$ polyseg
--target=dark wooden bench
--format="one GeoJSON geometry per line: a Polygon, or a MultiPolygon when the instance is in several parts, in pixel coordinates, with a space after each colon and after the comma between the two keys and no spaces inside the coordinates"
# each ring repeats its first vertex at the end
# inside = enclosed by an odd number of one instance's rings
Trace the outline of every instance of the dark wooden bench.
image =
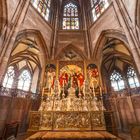
{"type": "Polygon", "coordinates": [[[2,140],[15,140],[17,136],[19,125],[19,123],[17,122],[13,122],[15,123],[6,124],[4,130],[2,137],[2,140]]]}

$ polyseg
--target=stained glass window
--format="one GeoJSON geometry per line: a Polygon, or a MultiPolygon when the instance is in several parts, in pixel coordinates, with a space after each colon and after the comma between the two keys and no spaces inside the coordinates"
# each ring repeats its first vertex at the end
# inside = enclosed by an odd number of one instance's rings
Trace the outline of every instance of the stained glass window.
{"type": "Polygon", "coordinates": [[[124,81],[120,73],[115,70],[114,70],[110,77],[111,83],[112,88],[113,86],[114,91],[118,91],[124,89],[125,87],[124,81]]]}
{"type": "Polygon", "coordinates": [[[128,67],[127,74],[127,76],[130,87],[131,88],[139,87],[140,85],[139,81],[137,77],[136,72],[135,72],[133,67],[128,67]]]}
{"type": "Polygon", "coordinates": [[[49,20],[50,12],[51,0],[32,0],[32,3],[33,5],[41,14],[47,21],[49,20]]]}
{"type": "Polygon", "coordinates": [[[29,91],[30,86],[31,82],[31,75],[29,71],[27,70],[23,70],[19,77],[18,85],[18,89],[24,90],[25,91],[29,91]]]}
{"type": "Polygon", "coordinates": [[[13,66],[10,66],[7,71],[4,78],[3,83],[3,87],[9,88],[13,88],[12,87],[14,80],[15,73],[14,68],[13,66]]]}
{"type": "Polygon", "coordinates": [[[101,14],[109,5],[108,0],[90,0],[91,4],[91,10],[93,21],[96,21],[97,19],[101,14]]]}
{"type": "Polygon", "coordinates": [[[79,29],[79,20],[78,13],[78,9],[77,5],[74,4],[70,2],[71,3],[69,3],[64,6],[63,15],[63,19],[62,28],[65,29],[69,30],[72,29],[72,30],[79,29]]]}

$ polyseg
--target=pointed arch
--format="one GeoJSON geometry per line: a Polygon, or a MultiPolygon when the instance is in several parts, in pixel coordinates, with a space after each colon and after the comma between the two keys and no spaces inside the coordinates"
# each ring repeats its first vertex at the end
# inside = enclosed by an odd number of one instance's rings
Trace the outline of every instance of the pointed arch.
{"type": "Polygon", "coordinates": [[[112,30],[106,30],[102,31],[99,37],[95,46],[95,47],[92,57],[94,60],[98,60],[98,59],[102,61],[101,58],[102,50],[108,38],[114,38],[120,40],[123,44],[124,42],[125,47],[127,48],[129,52],[131,52],[128,46],[129,46],[127,39],[124,33],[118,30],[114,30],[110,29],[112,30]]]}
{"type": "MultiPolygon", "coordinates": [[[[10,65],[14,64],[17,65],[18,69],[20,70],[24,67],[30,68],[29,69],[32,75],[33,74],[32,80],[34,79],[35,79],[39,82],[36,83],[36,92],[38,87],[39,88],[43,82],[44,77],[44,73],[46,64],[46,60],[49,59],[49,55],[50,57],[46,43],[41,33],[37,30],[30,29],[28,30],[23,30],[18,33],[16,38],[15,43],[12,50],[8,64],[10,65]],[[36,68],[40,69],[38,70],[38,75],[34,75],[36,68]]],[[[33,86],[31,83],[31,90],[33,86]]],[[[30,81],[32,82],[34,81],[30,81]]]]}
{"type": "Polygon", "coordinates": [[[81,50],[77,47],[72,44],[70,44],[66,46],[61,48],[56,55],[56,58],[59,59],[59,57],[63,54],[65,50],[72,50],[76,52],[83,60],[86,60],[87,59],[85,55],[83,54],[82,50],[81,50]]]}
{"type": "Polygon", "coordinates": [[[19,32],[16,39],[15,46],[13,47],[16,47],[19,42],[23,39],[27,39],[29,37],[33,37],[35,40],[36,38],[37,44],[38,45],[40,50],[44,57],[43,59],[45,59],[46,57],[46,59],[50,57],[49,51],[47,50],[49,50],[47,46],[43,37],[43,36],[40,31],[31,29],[27,29],[29,30],[23,30],[19,32]]]}

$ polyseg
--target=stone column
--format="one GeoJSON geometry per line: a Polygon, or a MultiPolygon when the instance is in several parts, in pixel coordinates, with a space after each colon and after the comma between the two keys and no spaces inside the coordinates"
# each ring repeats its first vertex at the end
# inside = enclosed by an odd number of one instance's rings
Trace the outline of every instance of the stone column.
{"type": "MultiPolygon", "coordinates": [[[[55,20],[54,26],[54,31],[52,41],[53,39],[52,43],[51,56],[52,59],[56,58],[55,57],[55,50],[57,46],[57,42],[56,44],[57,40],[58,30],[59,26],[58,28],[59,24],[59,19],[58,21],[59,14],[59,10],[61,10],[57,7],[56,11],[55,15],[56,13],[55,18],[54,22],[55,20]]],[[[58,3],[57,4],[58,6],[58,3]]]]}
{"type": "Polygon", "coordinates": [[[89,43],[89,32],[87,26],[87,20],[85,12],[86,12],[86,8],[84,2],[86,1],[81,1],[83,5],[82,8],[83,18],[82,16],[83,20],[83,30],[85,30],[85,47],[84,47],[86,54],[88,57],[89,60],[91,56],[91,54],[90,43],[89,45],[90,41],[89,43]]]}

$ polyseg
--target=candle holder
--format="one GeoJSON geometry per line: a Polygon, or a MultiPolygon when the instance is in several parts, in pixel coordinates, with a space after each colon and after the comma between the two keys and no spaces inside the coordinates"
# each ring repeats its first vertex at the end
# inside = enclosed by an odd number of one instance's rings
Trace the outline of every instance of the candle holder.
{"type": "Polygon", "coordinates": [[[55,80],[54,85],[54,95],[58,96],[59,94],[59,80],[55,80]]]}

